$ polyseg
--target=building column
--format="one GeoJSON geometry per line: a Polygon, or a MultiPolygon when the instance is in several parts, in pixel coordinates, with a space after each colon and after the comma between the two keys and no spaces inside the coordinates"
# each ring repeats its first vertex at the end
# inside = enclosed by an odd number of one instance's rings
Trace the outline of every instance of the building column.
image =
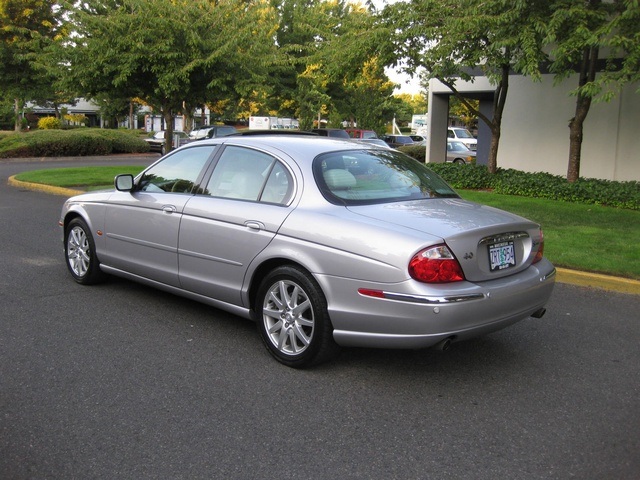
{"type": "Polygon", "coordinates": [[[446,156],[447,134],[449,105],[449,95],[439,94],[433,94],[430,89],[429,98],[429,107],[427,123],[427,132],[426,163],[441,163],[445,162],[446,156]]]}

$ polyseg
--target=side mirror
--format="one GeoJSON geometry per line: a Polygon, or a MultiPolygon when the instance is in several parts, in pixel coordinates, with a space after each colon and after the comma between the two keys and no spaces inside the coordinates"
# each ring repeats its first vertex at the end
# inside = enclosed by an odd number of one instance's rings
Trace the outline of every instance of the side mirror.
{"type": "Polygon", "coordinates": [[[121,191],[132,191],[134,186],[134,179],[133,175],[129,174],[122,174],[116,176],[114,181],[116,190],[121,191]]]}

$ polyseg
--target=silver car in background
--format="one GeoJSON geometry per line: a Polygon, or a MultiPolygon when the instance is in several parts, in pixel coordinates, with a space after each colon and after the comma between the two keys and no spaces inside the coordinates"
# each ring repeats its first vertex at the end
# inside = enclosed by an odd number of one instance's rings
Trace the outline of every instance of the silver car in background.
{"type": "Polygon", "coordinates": [[[121,175],[115,178],[115,190],[83,194],[66,200],[60,218],[66,264],[74,280],[81,284],[94,284],[110,273],[181,295],[256,321],[263,342],[275,359],[291,367],[306,367],[332,358],[342,346],[394,348],[448,347],[450,343],[495,331],[531,316],[540,317],[554,287],[555,268],[543,255],[543,236],[539,225],[513,214],[462,200],[444,181],[426,167],[398,151],[311,135],[265,135],[229,136],[187,144],[159,160],[136,177],[121,175]]]}

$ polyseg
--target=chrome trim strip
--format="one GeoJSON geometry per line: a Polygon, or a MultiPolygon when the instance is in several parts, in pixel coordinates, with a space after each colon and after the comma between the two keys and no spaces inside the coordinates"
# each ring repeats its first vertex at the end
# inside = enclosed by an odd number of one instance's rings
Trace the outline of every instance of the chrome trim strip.
{"type": "Polygon", "coordinates": [[[550,279],[555,277],[557,272],[557,271],[554,267],[552,271],[552,272],[549,273],[540,277],[540,281],[543,282],[550,279]]]}
{"type": "Polygon", "coordinates": [[[512,241],[516,239],[529,237],[529,234],[525,232],[511,232],[502,234],[489,236],[484,238],[480,240],[478,244],[481,245],[493,243],[498,243],[506,241],[512,241]]]}
{"type": "Polygon", "coordinates": [[[452,296],[436,297],[432,297],[426,296],[405,294],[383,291],[386,299],[395,300],[413,303],[428,304],[446,304],[457,303],[475,300],[479,300],[485,298],[485,295],[481,293],[475,294],[464,294],[452,296]]]}

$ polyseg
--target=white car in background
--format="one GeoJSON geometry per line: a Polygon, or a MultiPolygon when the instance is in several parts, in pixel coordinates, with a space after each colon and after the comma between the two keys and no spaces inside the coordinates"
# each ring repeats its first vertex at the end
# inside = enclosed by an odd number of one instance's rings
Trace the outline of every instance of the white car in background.
{"type": "Polygon", "coordinates": [[[458,127],[449,127],[447,137],[451,140],[457,140],[465,144],[467,148],[473,151],[477,151],[477,140],[466,128],[458,127]]]}

